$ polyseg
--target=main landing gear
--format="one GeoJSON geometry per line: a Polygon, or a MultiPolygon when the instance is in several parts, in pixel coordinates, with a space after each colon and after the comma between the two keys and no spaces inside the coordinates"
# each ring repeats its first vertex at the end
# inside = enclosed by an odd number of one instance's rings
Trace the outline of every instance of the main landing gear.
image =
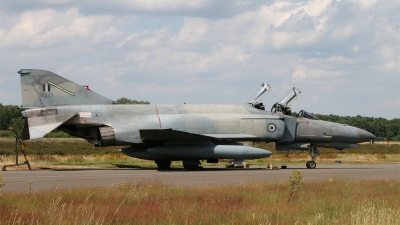
{"type": "Polygon", "coordinates": [[[202,167],[198,165],[202,165],[201,164],[199,160],[183,160],[182,163],[185,170],[190,171],[195,171],[202,168],[202,167]]]}
{"type": "MultiPolygon", "coordinates": [[[[202,169],[201,164],[199,160],[183,160],[182,163],[185,170],[190,171],[195,171],[199,169],[202,169]]],[[[162,169],[160,170],[170,169],[171,163],[171,161],[155,161],[159,170],[162,169]]]]}
{"type": "Polygon", "coordinates": [[[320,154],[318,150],[314,145],[310,145],[309,148],[309,153],[311,157],[311,161],[309,161],[306,163],[306,167],[309,169],[315,169],[316,167],[316,163],[315,161],[317,156],[321,155],[320,154]]]}
{"type": "Polygon", "coordinates": [[[156,161],[156,163],[158,167],[158,169],[169,169],[171,165],[171,161],[156,161]]]}

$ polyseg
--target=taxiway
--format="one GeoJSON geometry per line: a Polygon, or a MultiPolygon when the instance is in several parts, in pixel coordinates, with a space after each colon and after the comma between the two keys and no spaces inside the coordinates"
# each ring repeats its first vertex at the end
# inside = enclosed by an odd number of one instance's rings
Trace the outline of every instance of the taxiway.
{"type": "Polygon", "coordinates": [[[121,183],[125,182],[133,184],[142,183],[156,183],[168,186],[206,186],[229,185],[240,185],[258,182],[286,182],[294,169],[301,172],[305,181],[322,181],[331,179],[364,180],[383,180],[400,179],[400,164],[319,164],[317,169],[307,169],[302,165],[289,165],[287,169],[273,170],[267,170],[263,167],[256,166],[245,169],[229,169],[221,167],[206,167],[200,171],[184,171],[178,168],[160,171],[150,168],[129,168],[107,169],[66,169],[32,170],[2,171],[5,186],[2,192],[13,192],[28,191],[30,186],[29,181],[32,181],[32,191],[51,190],[62,188],[99,187],[116,187],[121,183]]]}

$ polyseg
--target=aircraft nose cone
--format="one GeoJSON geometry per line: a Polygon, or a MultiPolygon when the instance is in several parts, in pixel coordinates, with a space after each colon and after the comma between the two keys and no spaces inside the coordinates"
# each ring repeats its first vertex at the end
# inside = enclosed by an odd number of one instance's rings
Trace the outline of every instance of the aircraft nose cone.
{"type": "Polygon", "coordinates": [[[371,140],[375,140],[376,138],[376,136],[375,136],[369,132],[362,129],[359,129],[358,127],[357,131],[358,135],[358,139],[359,139],[357,143],[362,142],[370,141],[371,140]]]}

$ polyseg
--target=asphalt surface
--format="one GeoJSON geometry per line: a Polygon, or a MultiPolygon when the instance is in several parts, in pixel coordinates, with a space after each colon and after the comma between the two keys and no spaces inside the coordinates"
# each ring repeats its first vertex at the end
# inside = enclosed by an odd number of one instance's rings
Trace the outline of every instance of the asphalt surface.
{"type": "Polygon", "coordinates": [[[69,169],[47,170],[36,170],[30,171],[26,170],[6,171],[1,171],[3,178],[2,182],[6,183],[2,193],[13,192],[21,192],[28,191],[30,186],[29,181],[33,182],[31,187],[32,191],[49,190],[53,190],[63,188],[98,187],[117,187],[119,183],[127,182],[132,184],[143,183],[147,184],[156,183],[171,186],[207,186],[230,185],[239,185],[258,182],[286,182],[294,169],[301,172],[305,181],[320,181],[332,179],[363,180],[385,180],[400,179],[400,164],[331,164],[329,165],[317,165],[317,169],[306,169],[304,165],[289,165],[287,169],[273,170],[266,170],[265,167],[252,167],[245,169],[233,168],[235,169],[229,169],[221,167],[207,167],[202,170],[196,171],[184,171],[178,168],[169,170],[158,171],[157,169],[136,168],[102,169],[69,169]]]}

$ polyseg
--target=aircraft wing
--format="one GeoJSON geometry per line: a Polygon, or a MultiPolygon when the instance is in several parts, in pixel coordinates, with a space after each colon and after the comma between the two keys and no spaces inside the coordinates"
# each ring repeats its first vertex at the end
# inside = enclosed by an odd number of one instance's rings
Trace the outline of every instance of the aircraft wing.
{"type": "Polygon", "coordinates": [[[240,134],[197,134],[181,131],[170,129],[147,129],[143,130],[140,130],[140,134],[141,138],[144,142],[149,141],[176,141],[197,140],[210,140],[242,139],[254,138],[254,135],[240,134]]]}

